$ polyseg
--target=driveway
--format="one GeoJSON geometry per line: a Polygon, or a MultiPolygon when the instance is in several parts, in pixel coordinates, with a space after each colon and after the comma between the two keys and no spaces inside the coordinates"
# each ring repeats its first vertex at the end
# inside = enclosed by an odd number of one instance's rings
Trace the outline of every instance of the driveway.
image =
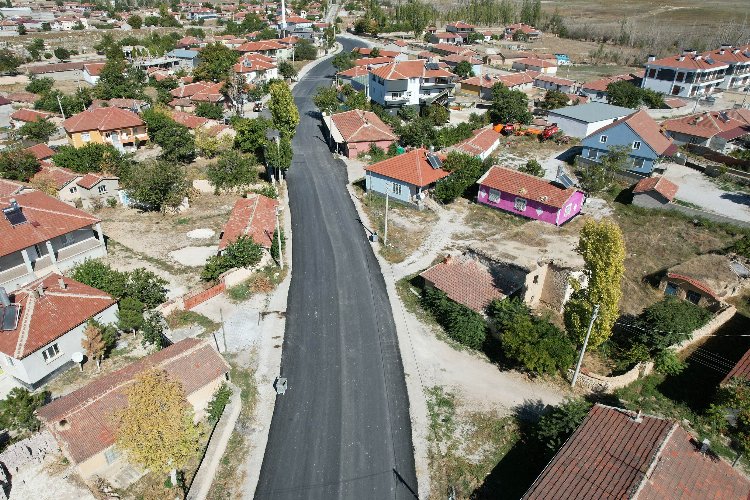
{"type": "MultiPolygon", "coordinates": [[[[329,85],[335,71],[328,60],[314,67],[296,86],[293,92],[302,117],[293,144],[295,154],[288,181],[293,236],[292,272],[280,375],[288,379],[288,391],[277,399],[255,497],[261,499],[357,499],[414,498],[417,491],[409,414],[409,405],[396,332],[383,276],[347,191],[346,165],[331,158],[312,99],[317,87],[329,85]]],[[[346,51],[357,45],[340,37],[346,51]]]]}
{"type": "Polygon", "coordinates": [[[676,198],[699,206],[704,210],[727,216],[742,221],[750,222],[750,195],[740,192],[729,192],[721,189],[705,175],[686,166],[670,163],[667,167],[664,176],[679,185],[679,189],[676,198]]]}

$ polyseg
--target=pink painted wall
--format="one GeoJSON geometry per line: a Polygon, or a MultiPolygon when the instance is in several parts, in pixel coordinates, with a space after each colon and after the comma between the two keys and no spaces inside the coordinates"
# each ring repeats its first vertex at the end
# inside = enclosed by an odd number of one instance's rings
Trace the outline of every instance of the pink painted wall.
{"type": "MultiPolygon", "coordinates": [[[[347,143],[347,157],[351,159],[356,159],[359,154],[365,152],[369,151],[371,142],[359,142],[357,143],[347,143]]],[[[389,147],[394,141],[389,141],[374,141],[375,145],[385,151],[387,151],[389,147]]]]}
{"type": "Polygon", "coordinates": [[[561,210],[534,200],[526,199],[526,206],[524,211],[515,210],[515,200],[517,196],[506,192],[500,192],[500,199],[494,203],[489,201],[489,196],[490,188],[486,186],[480,186],[477,201],[483,204],[512,213],[553,224],[560,225],[580,212],[584,196],[582,192],[575,192],[567,201],[561,210]],[[565,215],[565,208],[570,205],[569,215],[565,215]]]}

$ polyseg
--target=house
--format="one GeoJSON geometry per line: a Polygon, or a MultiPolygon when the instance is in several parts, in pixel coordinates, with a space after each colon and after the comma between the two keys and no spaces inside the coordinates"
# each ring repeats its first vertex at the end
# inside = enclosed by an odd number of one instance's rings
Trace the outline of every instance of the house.
{"type": "Polygon", "coordinates": [[[566,94],[571,94],[575,92],[576,82],[573,80],[566,79],[543,73],[541,73],[534,77],[534,87],[541,88],[547,90],[554,90],[562,92],[566,94]]]}
{"type": "Polygon", "coordinates": [[[703,53],[703,58],[709,58],[722,63],[726,63],[728,67],[725,72],[724,80],[718,85],[722,90],[731,89],[740,89],[745,87],[750,84],[750,44],[743,47],[734,47],[728,44],[722,44],[718,49],[703,53]]]}
{"type": "Polygon", "coordinates": [[[459,54],[453,54],[448,56],[441,58],[444,63],[446,63],[451,70],[454,70],[457,65],[462,62],[468,62],[471,66],[471,70],[473,75],[480,75],[482,72],[482,67],[483,63],[481,59],[469,55],[459,54]]]}
{"type": "Polygon", "coordinates": [[[87,209],[102,205],[112,199],[119,200],[119,178],[113,175],[104,173],[88,173],[77,181],[78,193],[83,207],[87,209]]]}
{"type": "Polygon", "coordinates": [[[122,152],[126,147],[137,148],[142,143],[148,140],[147,128],[145,123],[136,113],[115,107],[103,107],[84,111],[69,118],[63,122],[68,138],[69,143],[74,147],[78,148],[90,143],[110,144],[122,152]]]}
{"type": "Polygon", "coordinates": [[[193,131],[205,126],[211,121],[206,118],[197,116],[193,114],[179,111],[173,111],[171,114],[172,119],[176,122],[184,126],[193,131]]]}
{"type": "Polygon", "coordinates": [[[570,106],[548,111],[547,117],[550,122],[557,123],[560,129],[567,135],[572,137],[583,138],[590,135],[597,130],[629,115],[635,112],[633,109],[610,105],[599,102],[591,102],[589,103],[570,106]]]}
{"type": "Polygon", "coordinates": [[[134,113],[139,114],[150,107],[150,104],[146,101],[137,99],[123,98],[113,98],[108,100],[104,100],[94,99],[88,109],[93,109],[103,107],[114,107],[131,111],[134,113]]]}
{"type": "Polygon", "coordinates": [[[13,102],[9,99],[0,95],[0,127],[6,127],[10,126],[10,116],[13,111],[13,102]]]}
{"type": "Polygon", "coordinates": [[[366,188],[368,192],[374,192],[391,197],[406,203],[419,203],[434,186],[437,181],[449,175],[446,171],[441,168],[442,163],[436,155],[423,148],[417,148],[410,151],[365,167],[366,188]]]}
{"type": "Polygon", "coordinates": [[[633,199],[632,203],[637,206],[647,208],[657,208],[665,206],[673,201],[678,191],[679,186],[663,176],[655,176],[642,179],[633,187],[633,199]]]}
{"type": "Polygon", "coordinates": [[[447,32],[455,34],[461,36],[461,43],[470,43],[470,38],[475,31],[476,31],[476,27],[474,25],[466,23],[461,21],[449,24],[445,28],[447,32]]]}
{"type": "Polygon", "coordinates": [[[33,389],[41,386],[72,365],[71,354],[82,351],[81,342],[87,321],[92,318],[103,324],[116,323],[118,307],[115,299],[106,293],[56,273],[44,276],[9,294],[0,286],[0,315],[3,319],[0,340],[0,352],[2,352],[3,370],[28,388],[33,389]]]}
{"type": "Polygon", "coordinates": [[[709,111],[664,121],[662,127],[677,145],[694,144],[707,147],[716,151],[723,151],[730,142],[750,134],[750,110],[741,108],[718,111],[709,111]]]}
{"type": "Polygon", "coordinates": [[[464,41],[464,37],[458,33],[446,32],[438,32],[430,34],[429,39],[430,43],[438,44],[461,45],[464,41]]]}
{"type": "Polygon", "coordinates": [[[373,69],[395,62],[394,58],[383,56],[377,57],[365,57],[356,59],[353,63],[355,67],[364,66],[369,69],[373,69]]]}
{"type": "Polygon", "coordinates": [[[103,257],[107,253],[100,219],[39,191],[25,191],[18,194],[0,197],[0,205],[3,209],[3,215],[0,219],[0,232],[3,236],[0,240],[0,285],[8,291],[13,291],[34,280],[55,271],[64,271],[89,258],[103,257]]]}
{"type": "Polygon", "coordinates": [[[191,36],[186,36],[177,41],[176,48],[186,49],[193,47],[204,47],[208,45],[199,38],[191,36]]]}
{"type": "Polygon", "coordinates": [[[552,75],[556,74],[558,66],[556,61],[536,58],[525,58],[513,62],[512,69],[518,71],[533,71],[545,74],[552,75]]]}
{"type": "Polygon", "coordinates": [[[276,213],[279,205],[278,201],[260,194],[254,193],[245,198],[238,199],[233,208],[229,219],[225,225],[221,235],[218,249],[219,255],[232,243],[242,236],[248,236],[257,244],[269,250],[273,244],[273,238],[276,227],[276,213]]]}
{"type": "Polygon", "coordinates": [[[22,192],[26,189],[25,185],[21,183],[9,180],[0,178],[0,197],[9,197],[18,194],[22,192]]]}
{"type": "Polygon", "coordinates": [[[373,58],[373,53],[377,54],[377,57],[387,57],[399,61],[404,60],[408,60],[408,56],[399,50],[399,51],[390,50],[384,49],[361,47],[357,47],[352,50],[353,53],[360,55],[367,58],[373,58]]]}
{"type": "Polygon", "coordinates": [[[461,92],[473,95],[477,95],[484,100],[492,100],[492,89],[496,84],[500,83],[512,90],[526,91],[531,90],[534,81],[534,77],[532,73],[524,72],[503,75],[486,74],[479,76],[474,76],[460,81],[460,88],[461,92]]]}
{"type": "Polygon", "coordinates": [[[342,154],[350,158],[356,158],[359,154],[368,152],[371,146],[373,145],[385,151],[398,140],[391,127],[387,125],[373,112],[355,109],[335,114],[329,117],[323,117],[328,128],[331,145],[337,153],[342,154]]]}
{"type": "Polygon", "coordinates": [[[215,391],[225,380],[230,368],[226,362],[207,341],[193,338],[188,338],[138,360],[116,371],[100,376],[79,389],[56,399],[38,410],[37,414],[45,427],[53,434],[66,458],[77,467],[78,472],[86,479],[96,475],[112,481],[118,476],[112,473],[122,470],[121,452],[115,447],[116,435],[114,414],[127,404],[125,390],[135,381],[138,376],[151,369],[165,370],[170,378],[180,383],[195,412],[196,419],[202,418],[206,408],[215,391]]]}
{"type": "Polygon", "coordinates": [[[581,211],[585,198],[584,193],[572,187],[562,188],[544,179],[527,174],[505,167],[493,166],[478,180],[479,190],[477,197],[477,202],[515,214],[553,224],[559,226],[571,219],[581,211]]]}
{"type": "Polygon", "coordinates": [[[77,182],[83,177],[83,174],[77,173],[65,168],[57,167],[47,162],[42,162],[42,169],[33,176],[31,181],[34,185],[41,186],[52,186],[56,191],[59,199],[71,205],[75,204],[76,200],[80,199],[77,182]]]}
{"type": "Polygon", "coordinates": [[[262,41],[248,42],[239,46],[236,50],[241,53],[253,52],[256,53],[277,59],[285,59],[291,57],[291,53],[285,44],[281,43],[277,40],[264,40],[262,41]],[[284,53],[289,52],[289,57],[283,57],[282,50],[284,53]]]}
{"type": "Polygon", "coordinates": [[[38,161],[46,160],[50,159],[56,152],[45,144],[41,143],[30,147],[25,148],[25,150],[33,155],[38,161]]]}
{"type": "Polygon", "coordinates": [[[626,148],[629,158],[629,169],[637,173],[650,175],[654,170],[656,162],[662,158],[673,154],[677,151],[677,147],[645,110],[640,110],[620,120],[614,122],[597,130],[583,139],[582,144],[582,157],[589,161],[600,161],[601,157],[607,154],[612,147],[620,146],[626,148]]]}
{"type": "Polygon", "coordinates": [[[168,104],[175,108],[181,103],[182,111],[193,112],[196,104],[201,102],[220,103],[224,101],[224,97],[222,90],[224,85],[223,82],[213,83],[199,81],[194,83],[182,84],[178,87],[170,91],[171,95],[176,98],[168,104]]]}
{"type": "Polygon", "coordinates": [[[505,39],[532,41],[540,40],[542,36],[542,32],[532,26],[522,23],[515,23],[505,27],[505,39]]]}
{"type": "Polygon", "coordinates": [[[471,137],[460,142],[446,149],[446,152],[454,151],[467,154],[478,158],[484,160],[491,155],[500,144],[501,134],[494,129],[490,124],[489,126],[478,129],[473,132],[471,137]]]}
{"type": "Polygon", "coordinates": [[[166,54],[167,57],[178,59],[177,60],[176,68],[190,71],[199,65],[199,60],[200,51],[181,48],[176,48],[166,54]]]}
{"type": "Polygon", "coordinates": [[[625,74],[605,77],[591,81],[582,84],[579,91],[594,102],[608,103],[608,99],[607,86],[613,83],[623,81],[628,82],[638,87],[641,87],[642,74],[638,75],[633,73],[625,74]]]}
{"type": "Polygon", "coordinates": [[[105,63],[91,63],[83,65],[83,79],[92,86],[97,84],[99,80],[101,72],[105,65],[105,63]]]}
{"type": "Polygon", "coordinates": [[[52,113],[23,108],[17,110],[10,115],[11,125],[14,129],[18,129],[27,123],[45,120],[51,120],[57,116],[52,113]]]}
{"type": "Polygon", "coordinates": [[[464,55],[468,55],[474,57],[478,57],[477,53],[472,50],[468,48],[456,46],[451,44],[441,43],[437,43],[428,47],[430,52],[437,54],[441,56],[447,56],[455,54],[464,55]]]}
{"type": "Polygon", "coordinates": [[[272,58],[260,54],[250,53],[246,53],[240,57],[238,63],[233,66],[233,70],[235,74],[244,76],[246,83],[264,83],[274,79],[278,78],[278,71],[276,63],[272,58]]]}
{"type": "Polygon", "coordinates": [[[712,254],[702,254],[668,269],[659,284],[659,289],[669,296],[675,296],[714,311],[721,309],[727,299],[741,294],[747,284],[750,272],[745,265],[738,260],[726,255],[712,254]]]}
{"type": "Polygon", "coordinates": [[[340,85],[350,84],[356,91],[363,91],[367,92],[369,80],[369,69],[365,66],[355,66],[347,70],[338,72],[336,75],[340,85]]]}
{"type": "Polygon", "coordinates": [[[392,112],[403,106],[413,106],[428,105],[434,103],[443,104],[452,101],[455,75],[447,70],[439,68],[436,64],[419,59],[412,61],[394,62],[379,68],[370,70],[368,86],[370,99],[392,112]]]}
{"type": "Polygon", "coordinates": [[[21,107],[32,107],[37,100],[41,97],[40,95],[28,92],[22,91],[9,93],[6,97],[16,106],[21,107]]]}
{"type": "Polygon", "coordinates": [[[715,59],[710,56],[705,57],[692,50],[683,50],[680,55],[657,59],[650,55],[645,66],[645,73],[640,86],[667,95],[682,97],[692,97],[709,95],[721,85],[729,68],[729,64],[715,59]]]}
{"type": "Polygon", "coordinates": [[[700,442],[674,421],[597,403],[572,435],[545,468],[522,498],[528,500],[556,498],[560,500],[641,499],[665,499],[700,500],[708,498],[736,499],[747,498],[750,493],[750,481],[740,472],[708,450],[708,444],[700,442]]]}

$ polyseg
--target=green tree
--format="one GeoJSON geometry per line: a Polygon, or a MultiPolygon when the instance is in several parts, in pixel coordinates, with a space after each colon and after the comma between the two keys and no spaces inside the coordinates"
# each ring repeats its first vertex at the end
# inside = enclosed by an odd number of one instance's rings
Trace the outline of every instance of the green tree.
{"type": "Polygon", "coordinates": [[[544,177],[545,172],[540,163],[535,159],[531,159],[526,162],[526,164],[518,168],[519,171],[525,173],[539,177],[544,177]]]}
{"type": "Polygon", "coordinates": [[[579,167],[581,184],[587,191],[592,193],[604,190],[610,186],[614,180],[616,173],[627,169],[629,165],[629,148],[625,146],[611,146],[598,162],[591,162],[579,167]]]}
{"type": "Polygon", "coordinates": [[[124,187],[132,199],[146,208],[163,211],[169,208],[175,208],[180,205],[187,194],[188,185],[184,169],[177,164],[167,161],[153,161],[140,163],[137,175],[132,175],[127,178],[124,187]]]}
{"type": "Polygon", "coordinates": [[[19,24],[18,27],[18,35],[22,36],[27,34],[27,29],[24,24],[19,24]]]}
{"type": "Polygon", "coordinates": [[[147,307],[152,308],[165,302],[167,298],[167,291],[166,286],[168,282],[151,271],[144,268],[137,268],[128,273],[127,296],[134,297],[141,302],[147,307]]]}
{"type": "Polygon", "coordinates": [[[117,325],[120,330],[124,332],[136,332],[142,328],[144,323],[144,318],[143,314],[144,310],[144,306],[142,302],[132,297],[125,297],[120,300],[118,313],[117,314],[118,321],[117,325]]]}
{"type": "Polygon", "coordinates": [[[275,172],[280,171],[285,172],[291,167],[293,156],[291,141],[287,138],[281,138],[279,142],[273,141],[269,141],[266,147],[264,155],[267,166],[275,172]]]}
{"type": "Polygon", "coordinates": [[[689,302],[668,295],[660,301],[648,307],[639,315],[637,323],[634,328],[628,329],[628,336],[631,342],[641,344],[647,347],[652,355],[666,350],[671,346],[681,342],[689,338],[693,331],[705,325],[711,319],[711,314],[705,309],[689,302]]]}
{"type": "Polygon", "coordinates": [[[100,73],[99,79],[92,90],[93,95],[99,99],[108,100],[114,98],[142,99],[146,96],[143,91],[143,85],[146,79],[145,73],[138,68],[129,67],[121,52],[117,57],[109,58],[100,73]]]}
{"type": "Polygon", "coordinates": [[[289,62],[284,60],[279,63],[278,67],[278,71],[281,76],[286,79],[292,79],[296,77],[298,73],[294,66],[289,62]]]}
{"type": "Polygon", "coordinates": [[[627,81],[621,81],[623,80],[609,83],[606,88],[607,92],[607,99],[610,104],[634,109],[640,106],[642,98],[642,93],[640,88],[627,81]]]}
{"type": "Polygon", "coordinates": [[[258,158],[264,158],[264,147],[267,141],[266,136],[267,130],[273,125],[268,119],[261,117],[253,119],[238,119],[233,122],[233,127],[236,132],[234,143],[234,147],[245,153],[252,153],[258,158]]]}
{"type": "Polygon", "coordinates": [[[71,55],[70,51],[62,47],[58,47],[53,50],[53,52],[54,56],[58,59],[62,61],[65,61],[70,59],[70,55],[71,55]]]}
{"type": "Polygon", "coordinates": [[[488,112],[490,118],[493,123],[516,123],[526,124],[530,123],[532,119],[532,115],[528,108],[528,97],[522,92],[518,90],[511,90],[501,83],[496,83],[492,88],[492,103],[488,112]]]}
{"type": "Polygon", "coordinates": [[[164,334],[166,322],[162,314],[157,311],[150,311],[144,314],[144,321],[141,329],[142,335],[142,340],[141,342],[143,346],[152,345],[158,349],[163,349],[166,345],[164,334]]]}
{"type": "Polygon", "coordinates": [[[475,189],[475,185],[478,179],[487,171],[488,167],[479,158],[464,153],[454,152],[450,152],[443,164],[443,169],[447,171],[451,172],[449,176],[442,179],[437,182],[434,192],[435,197],[443,203],[449,203],[453,201],[457,198],[475,189]]]}
{"type": "Polygon", "coordinates": [[[248,185],[257,180],[257,176],[256,159],[252,156],[233,149],[231,149],[222,153],[217,162],[210,165],[207,170],[207,177],[217,193],[222,190],[229,190],[248,185]]]}
{"type": "Polygon", "coordinates": [[[206,102],[201,102],[196,106],[195,113],[197,116],[216,120],[219,120],[223,118],[223,107],[219,104],[212,103],[206,102]]]}
{"type": "Polygon", "coordinates": [[[260,262],[263,254],[262,247],[253,241],[250,237],[244,236],[240,236],[238,239],[228,245],[220,255],[210,257],[201,273],[201,280],[216,282],[223,273],[234,268],[246,268],[251,267],[260,262]]]}
{"type": "Polygon", "coordinates": [[[316,59],[317,55],[317,49],[309,40],[302,38],[295,45],[294,51],[295,59],[302,61],[308,60],[312,60],[316,59]]]}
{"type": "Polygon", "coordinates": [[[209,81],[213,82],[226,81],[230,75],[232,68],[237,61],[238,53],[232,49],[218,42],[206,45],[201,51],[201,55],[200,62],[193,72],[193,76],[198,80],[209,81]]]}
{"type": "Polygon", "coordinates": [[[535,426],[534,436],[550,458],[557,452],[583,421],[593,405],[584,399],[576,398],[577,399],[569,398],[559,405],[554,407],[548,413],[544,414],[535,426]]]}
{"type": "Polygon", "coordinates": [[[196,154],[194,138],[187,127],[175,122],[158,131],[154,136],[154,140],[162,149],[161,158],[169,162],[189,163],[194,159],[196,154]]]}
{"type": "Polygon", "coordinates": [[[128,282],[128,274],[116,270],[99,260],[88,259],[74,267],[71,277],[77,281],[103,291],[107,293],[116,299],[121,299],[126,295],[128,282]]]}
{"type": "Polygon", "coordinates": [[[50,91],[54,84],[54,79],[47,77],[40,78],[33,75],[30,78],[30,82],[26,85],[25,90],[32,93],[39,94],[44,94],[50,91]]]}
{"type": "Polygon", "coordinates": [[[129,16],[127,20],[127,24],[128,24],[134,29],[139,29],[142,27],[143,21],[142,17],[136,14],[132,14],[134,15],[129,16]]]}
{"type": "Polygon", "coordinates": [[[18,135],[24,139],[37,143],[46,143],[49,139],[57,130],[57,126],[47,119],[44,119],[26,123],[18,129],[18,135]]]}
{"type": "Polygon", "coordinates": [[[542,109],[549,110],[559,109],[568,105],[568,96],[564,93],[558,90],[551,89],[546,92],[543,100],[540,106],[542,109]]]}
{"type": "Polygon", "coordinates": [[[224,409],[230,400],[232,394],[232,390],[226,383],[222,383],[222,385],[217,389],[208,405],[207,412],[208,420],[210,424],[217,423],[223,413],[224,409]]]}
{"type": "Polygon", "coordinates": [[[34,155],[27,151],[18,149],[6,149],[0,153],[0,177],[12,180],[27,182],[41,169],[38,161],[34,155]]]}
{"type": "Polygon", "coordinates": [[[578,343],[582,345],[593,311],[594,305],[599,305],[599,313],[593,324],[589,344],[593,350],[609,338],[613,326],[619,315],[619,302],[622,295],[621,283],[624,272],[625,247],[621,230],[613,220],[605,219],[599,221],[588,219],[581,230],[577,251],[584,259],[584,272],[588,280],[588,287],[576,289],[565,306],[564,317],[567,331],[578,343]]]}
{"type": "Polygon", "coordinates": [[[334,56],[331,60],[332,65],[340,72],[350,69],[354,66],[354,62],[356,58],[356,55],[350,52],[340,52],[334,56]]]}
{"type": "Polygon", "coordinates": [[[40,38],[34,38],[31,43],[26,47],[32,59],[36,61],[41,61],[41,56],[44,50],[45,46],[44,40],[40,38]]]}
{"type": "Polygon", "coordinates": [[[319,87],[313,99],[314,103],[319,110],[326,113],[331,114],[337,111],[341,104],[338,98],[338,92],[336,88],[330,87],[319,87]]]}
{"type": "Polygon", "coordinates": [[[124,389],[127,402],[124,408],[116,413],[117,426],[116,435],[116,446],[126,454],[129,461],[143,468],[159,473],[165,473],[172,469],[182,469],[197,454],[200,430],[194,423],[193,409],[180,382],[172,379],[165,370],[151,369],[139,374],[135,381],[124,389]]]}
{"type": "Polygon", "coordinates": [[[4,49],[0,49],[0,73],[14,75],[18,74],[18,67],[24,62],[23,58],[19,57],[13,52],[6,48],[4,49]]]}
{"type": "Polygon", "coordinates": [[[269,85],[269,89],[271,97],[269,104],[269,110],[271,114],[274,127],[278,130],[283,137],[291,138],[295,136],[297,126],[300,120],[299,112],[289,88],[286,83],[279,81],[275,81],[269,85]]]}
{"type": "Polygon", "coordinates": [[[355,91],[352,87],[352,91],[345,94],[344,107],[350,110],[353,109],[370,110],[369,101],[364,91],[355,91]]]}
{"type": "Polygon", "coordinates": [[[716,398],[716,402],[710,406],[707,412],[708,419],[715,429],[731,438],[732,447],[739,452],[746,455],[750,453],[750,380],[735,377],[719,388],[716,398]],[[733,415],[733,423],[731,426],[728,420],[728,415],[733,415]]]}
{"type": "Polygon", "coordinates": [[[120,176],[125,176],[132,160],[123,154],[110,144],[89,143],[79,148],[71,146],[61,146],[52,158],[56,166],[69,169],[75,172],[81,173],[98,172],[105,172],[120,176]]]}
{"type": "Polygon", "coordinates": [[[450,114],[447,108],[439,104],[434,103],[424,108],[424,117],[430,121],[434,127],[440,126],[446,124],[450,118],[450,114]]]}
{"type": "Polygon", "coordinates": [[[36,393],[31,393],[27,389],[19,387],[14,387],[10,391],[5,399],[0,400],[0,427],[10,430],[36,432],[40,427],[40,423],[35,414],[36,410],[45,404],[49,399],[50,395],[49,391],[43,391],[36,393]]]}
{"type": "Polygon", "coordinates": [[[471,63],[468,61],[461,61],[453,68],[452,72],[462,78],[467,78],[474,75],[471,63]]]}
{"type": "Polygon", "coordinates": [[[464,345],[473,349],[481,349],[486,338],[486,325],[481,315],[470,309],[449,299],[445,293],[435,288],[430,287],[424,289],[422,299],[424,307],[429,310],[451,338],[464,345]]]}

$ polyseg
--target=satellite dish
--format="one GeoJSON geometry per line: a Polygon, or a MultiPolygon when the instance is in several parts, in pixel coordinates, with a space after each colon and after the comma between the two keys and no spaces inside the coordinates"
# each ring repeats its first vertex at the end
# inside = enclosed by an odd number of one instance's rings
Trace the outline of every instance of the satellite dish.
{"type": "Polygon", "coordinates": [[[74,352],[71,356],[71,360],[76,363],[80,363],[82,362],[84,358],[83,353],[79,352],[74,352]]]}

